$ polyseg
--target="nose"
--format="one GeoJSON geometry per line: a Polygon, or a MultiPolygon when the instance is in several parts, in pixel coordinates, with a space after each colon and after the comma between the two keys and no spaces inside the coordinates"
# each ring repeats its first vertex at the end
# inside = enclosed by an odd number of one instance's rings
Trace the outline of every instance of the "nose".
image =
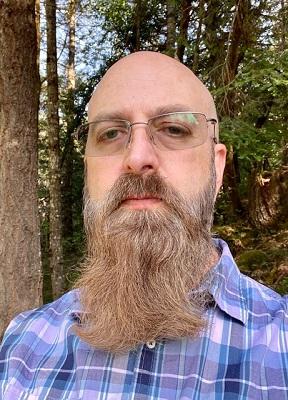
{"type": "Polygon", "coordinates": [[[135,173],[139,174],[152,173],[157,171],[159,167],[159,161],[157,152],[148,131],[147,123],[135,123],[131,125],[130,139],[126,151],[124,155],[123,164],[123,168],[125,173],[135,173]]]}

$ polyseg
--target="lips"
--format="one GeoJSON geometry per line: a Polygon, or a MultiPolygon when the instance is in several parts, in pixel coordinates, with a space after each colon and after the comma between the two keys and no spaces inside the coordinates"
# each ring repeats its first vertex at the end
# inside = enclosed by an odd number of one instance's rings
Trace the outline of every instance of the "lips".
{"type": "Polygon", "coordinates": [[[159,197],[154,195],[146,194],[142,194],[144,195],[136,195],[128,196],[122,201],[133,200],[141,200],[148,199],[163,200],[159,197]]]}
{"type": "Polygon", "coordinates": [[[128,196],[122,201],[122,205],[133,209],[147,209],[152,208],[158,205],[162,200],[162,199],[154,195],[144,194],[142,195],[136,195],[128,196]]]}

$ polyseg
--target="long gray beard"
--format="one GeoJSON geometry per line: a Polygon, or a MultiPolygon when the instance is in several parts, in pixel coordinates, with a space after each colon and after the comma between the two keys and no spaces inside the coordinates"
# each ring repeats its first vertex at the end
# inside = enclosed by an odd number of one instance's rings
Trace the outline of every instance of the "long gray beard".
{"type": "Polygon", "coordinates": [[[210,180],[203,191],[194,198],[190,198],[189,204],[157,175],[142,176],[131,174],[122,175],[104,201],[99,204],[85,196],[84,218],[88,243],[88,255],[83,267],[83,273],[76,285],[80,290],[80,299],[84,312],[81,317],[81,324],[75,328],[78,335],[84,340],[97,348],[116,352],[129,350],[146,341],[158,339],[172,339],[187,336],[197,336],[205,326],[203,314],[209,296],[207,290],[198,290],[215,259],[215,249],[210,236],[215,193],[215,173],[212,173],[210,180]],[[162,205],[152,210],[130,210],[121,206],[122,199],[145,193],[162,198],[162,205]]]}

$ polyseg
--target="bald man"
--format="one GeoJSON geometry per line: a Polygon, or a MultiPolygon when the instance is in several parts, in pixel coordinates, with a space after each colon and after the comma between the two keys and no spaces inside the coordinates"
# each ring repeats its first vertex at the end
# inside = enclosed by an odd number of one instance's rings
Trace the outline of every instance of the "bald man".
{"type": "Polygon", "coordinates": [[[189,69],[173,59],[158,53],[140,52],[125,57],[110,68],[97,87],[89,103],[88,122],[78,130],[80,140],[84,140],[86,176],[84,195],[84,220],[87,236],[87,256],[83,264],[82,274],[74,289],[52,303],[35,310],[22,313],[12,321],[5,335],[0,355],[0,398],[7,400],[105,399],[109,400],[240,399],[287,399],[288,365],[287,303],[277,294],[241,274],[238,269],[225,242],[212,239],[211,230],[214,203],[222,181],[226,153],[225,146],[219,143],[217,117],[213,100],[207,89],[189,69]]]}

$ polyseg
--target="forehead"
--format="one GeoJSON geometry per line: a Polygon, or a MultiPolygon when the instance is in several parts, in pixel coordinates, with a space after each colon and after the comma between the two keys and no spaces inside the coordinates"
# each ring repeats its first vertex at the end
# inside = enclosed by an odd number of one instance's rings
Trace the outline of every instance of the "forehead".
{"type": "Polygon", "coordinates": [[[122,60],[114,65],[106,74],[95,91],[90,101],[88,110],[89,120],[93,119],[97,116],[114,111],[121,113],[121,115],[128,117],[136,113],[142,114],[148,117],[157,114],[161,108],[168,110],[170,104],[177,105],[177,111],[181,110],[181,104],[184,110],[196,111],[210,114],[211,100],[209,93],[202,83],[193,75],[191,71],[178,62],[165,56],[159,58],[133,57],[122,60]]]}

